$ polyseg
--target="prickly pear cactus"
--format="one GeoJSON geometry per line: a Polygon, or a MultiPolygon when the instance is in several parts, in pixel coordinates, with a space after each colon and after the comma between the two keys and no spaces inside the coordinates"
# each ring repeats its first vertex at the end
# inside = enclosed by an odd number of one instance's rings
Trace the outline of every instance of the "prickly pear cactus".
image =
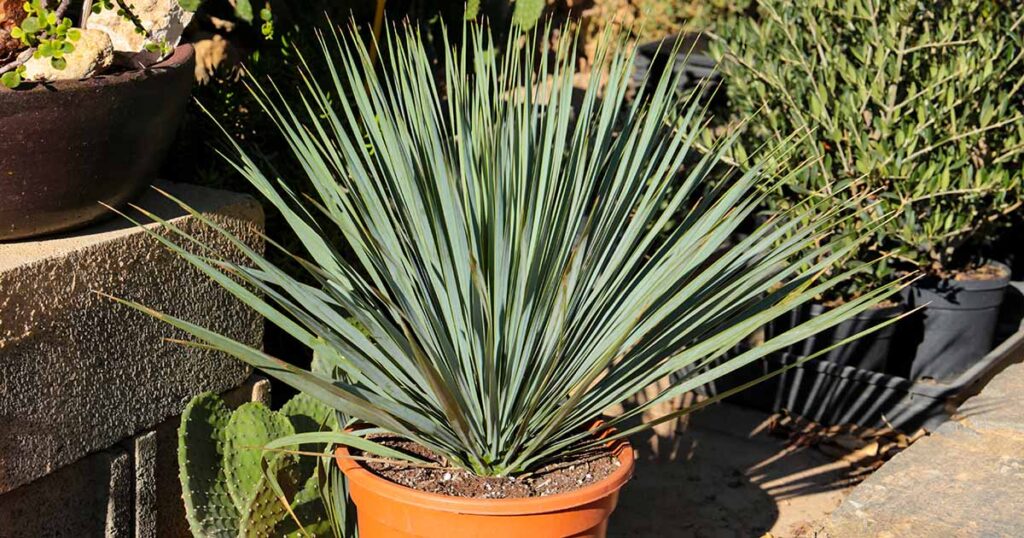
{"type": "Polygon", "coordinates": [[[187,518],[193,535],[207,537],[236,537],[240,517],[228,491],[226,475],[221,463],[225,448],[224,431],[230,419],[230,411],[216,394],[207,393],[198,396],[191,401],[183,412],[179,432],[179,472],[187,518]]]}
{"type": "Polygon", "coordinates": [[[311,432],[336,429],[337,425],[332,409],[304,393],[299,393],[283,406],[279,413],[287,417],[296,432],[311,432]]]}
{"type": "Polygon", "coordinates": [[[268,538],[280,536],[275,529],[291,517],[278,497],[278,487],[285,499],[290,499],[294,509],[296,494],[307,477],[302,477],[297,458],[289,454],[281,454],[269,461],[267,475],[262,474],[252,488],[252,495],[247,506],[246,515],[242,518],[238,536],[248,538],[268,538]],[[268,474],[275,477],[277,488],[269,481],[268,474]]]}
{"type": "MultiPolygon", "coordinates": [[[[240,507],[240,513],[250,504],[263,474],[263,464],[264,454],[261,447],[276,439],[294,434],[295,430],[287,417],[272,411],[260,402],[248,402],[233,412],[225,430],[226,447],[223,462],[227,477],[227,486],[236,507],[240,507]]],[[[266,454],[269,461],[277,460],[284,453],[266,454]]]]}
{"type": "Polygon", "coordinates": [[[321,536],[333,536],[330,522],[322,501],[319,480],[315,476],[305,482],[302,490],[295,494],[292,506],[298,520],[303,523],[303,529],[299,529],[294,520],[289,517],[281,521],[275,529],[275,536],[280,536],[286,538],[304,538],[308,535],[321,536]]]}
{"type": "MultiPolygon", "coordinates": [[[[312,432],[337,430],[337,423],[334,411],[314,398],[303,393],[299,393],[285,404],[280,410],[280,414],[286,416],[296,432],[312,432]]],[[[314,458],[302,458],[299,463],[301,467],[301,471],[304,476],[314,475],[317,463],[314,458]]],[[[307,444],[299,446],[299,450],[306,452],[323,452],[325,447],[321,444],[307,444]]]]}
{"type": "MultiPolygon", "coordinates": [[[[232,413],[217,395],[208,393],[195,397],[185,409],[179,431],[179,470],[188,521],[193,535],[199,537],[220,537],[334,536],[322,502],[320,478],[317,473],[318,458],[281,452],[265,453],[261,448],[271,441],[288,435],[337,428],[334,412],[314,399],[302,394],[287,402],[280,412],[275,412],[258,402],[244,404],[232,413]],[[281,501],[285,498],[302,525],[301,530],[281,501]]],[[[324,446],[293,447],[309,452],[322,451],[324,446]]]]}

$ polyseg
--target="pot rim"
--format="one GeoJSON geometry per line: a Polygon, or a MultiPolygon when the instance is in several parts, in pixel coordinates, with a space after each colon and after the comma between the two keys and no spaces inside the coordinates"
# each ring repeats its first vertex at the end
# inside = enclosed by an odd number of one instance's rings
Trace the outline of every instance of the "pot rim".
{"type": "Polygon", "coordinates": [[[178,45],[169,57],[145,68],[128,70],[110,74],[103,74],[83,79],[53,81],[49,82],[26,82],[24,89],[14,89],[0,88],[0,95],[7,93],[18,95],[48,93],[57,90],[64,93],[68,92],[88,90],[101,86],[115,85],[135,81],[150,76],[155,72],[160,73],[179,69],[188,65],[192,62],[194,55],[194,46],[187,43],[178,45]]]}
{"type": "MultiPolygon", "coordinates": [[[[875,305],[848,319],[864,320],[868,320],[889,318],[898,316],[906,311],[906,304],[902,301],[886,306],[881,306],[875,305]]],[[[824,314],[834,307],[827,307],[819,303],[808,303],[809,306],[808,311],[812,316],[824,314]]]]}
{"type": "Polygon", "coordinates": [[[957,290],[965,292],[979,292],[999,290],[1008,286],[1011,280],[1012,272],[1008,265],[999,261],[991,260],[986,262],[983,266],[993,266],[1001,270],[1002,275],[996,278],[978,279],[968,279],[960,280],[952,278],[927,277],[909,286],[919,290],[944,292],[952,290],[957,290]]]}
{"type": "Polygon", "coordinates": [[[360,461],[348,458],[348,447],[339,444],[335,451],[335,461],[349,480],[399,503],[412,505],[431,510],[465,514],[480,515],[508,516],[559,512],[590,503],[615,493],[631,478],[635,467],[635,454],[628,441],[620,439],[611,442],[614,454],[620,463],[619,467],[610,475],[596,483],[571,491],[548,496],[504,499],[482,499],[450,496],[421,491],[392,482],[369,471],[360,461]]]}

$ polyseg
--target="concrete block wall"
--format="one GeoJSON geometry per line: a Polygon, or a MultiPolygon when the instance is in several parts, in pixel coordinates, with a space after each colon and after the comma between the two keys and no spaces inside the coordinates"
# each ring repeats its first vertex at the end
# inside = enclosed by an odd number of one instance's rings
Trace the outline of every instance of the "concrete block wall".
{"type": "MultiPolygon", "coordinates": [[[[190,536],[182,502],[177,463],[177,435],[180,419],[180,415],[170,418],[153,428],[83,458],[37,480],[0,496],[0,538],[79,537],[132,537],[145,538],[190,536]]],[[[260,401],[269,404],[269,381],[254,375],[247,382],[223,395],[228,406],[235,407],[249,401],[260,401]]]]}
{"type": "MultiPolygon", "coordinates": [[[[92,228],[44,240],[0,244],[0,538],[28,536],[187,536],[177,479],[176,458],[177,417],[190,397],[205,391],[225,393],[238,402],[266,392],[267,384],[248,382],[251,370],[229,357],[168,342],[164,339],[185,337],[167,325],[99,295],[96,291],[133,300],[213,329],[258,348],[262,341],[262,319],[139,229],[119,217],[92,228]]],[[[252,197],[191,186],[165,183],[159,185],[256,248],[262,249],[263,210],[252,197]]],[[[230,245],[156,192],[147,192],[138,203],[172,222],[236,261],[242,260],[230,245]]]]}

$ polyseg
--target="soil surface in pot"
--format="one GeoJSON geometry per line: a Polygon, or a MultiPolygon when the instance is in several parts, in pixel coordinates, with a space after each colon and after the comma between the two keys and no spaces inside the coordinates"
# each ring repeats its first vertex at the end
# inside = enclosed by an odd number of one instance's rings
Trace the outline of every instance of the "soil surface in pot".
{"type": "Polygon", "coordinates": [[[987,264],[979,267],[976,267],[961,271],[953,272],[952,277],[956,281],[975,280],[993,280],[1003,278],[1007,276],[1007,271],[1001,266],[993,264],[987,264]]]}
{"type": "MultiPolygon", "coordinates": [[[[831,298],[833,299],[828,299],[820,303],[823,307],[830,309],[840,307],[848,302],[843,298],[831,298]]],[[[880,309],[890,308],[899,305],[898,302],[890,299],[886,299],[874,306],[873,308],[880,309]]]]}
{"type": "MultiPolygon", "coordinates": [[[[397,465],[380,461],[363,461],[363,465],[373,473],[392,482],[421,491],[464,498],[499,499],[538,497],[553,495],[572,491],[600,481],[610,475],[621,465],[610,449],[603,448],[576,457],[570,460],[554,462],[529,475],[518,478],[506,477],[482,477],[461,469],[452,467],[434,468],[397,465]]],[[[445,465],[444,459],[416,443],[392,436],[376,435],[369,438],[388,447],[415,455],[430,462],[445,465]]],[[[353,455],[360,456],[365,455],[353,449],[353,455]]]]}

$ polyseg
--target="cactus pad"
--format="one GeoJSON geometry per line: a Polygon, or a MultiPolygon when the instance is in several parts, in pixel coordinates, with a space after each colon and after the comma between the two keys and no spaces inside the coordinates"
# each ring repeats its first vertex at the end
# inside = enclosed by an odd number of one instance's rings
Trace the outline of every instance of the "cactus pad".
{"type": "MultiPolygon", "coordinates": [[[[223,462],[227,477],[228,490],[239,512],[244,514],[245,508],[250,505],[262,476],[264,454],[262,447],[275,439],[296,433],[294,429],[286,417],[269,409],[260,402],[248,402],[233,412],[225,430],[226,447],[223,462]]],[[[268,453],[265,458],[270,462],[286,454],[278,453],[268,453]]]]}
{"type": "Polygon", "coordinates": [[[239,521],[239,514],[227,489],[225,472],[221,464],[224,447],[224,430],[229,421],[230,413],[221,399],[215,394],[207,393],[196,397],[188,405],[183,412],[179,429],[179,472],[187,518],[193,535],[207,537],[236,537],[239,521]]]}

